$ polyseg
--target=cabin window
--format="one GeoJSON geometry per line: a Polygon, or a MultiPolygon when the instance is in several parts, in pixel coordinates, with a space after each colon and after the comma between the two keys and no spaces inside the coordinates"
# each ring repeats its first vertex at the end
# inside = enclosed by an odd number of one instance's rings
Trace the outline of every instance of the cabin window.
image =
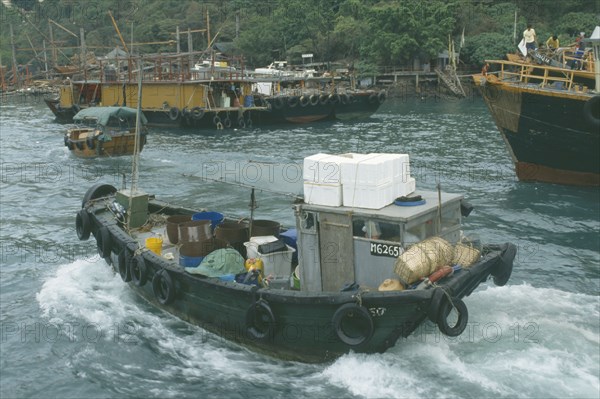
{"type": "Polygon", "coordinates": [[[398,224],[392,223],[370,218],[355,218],[353,221],[353,236],[357,237],[361,237],[374,240],[400,241],[400,228],[398,224]]]}
{"type": "Polygon", "coordinates": [[[435,235],[435,226],[434,215],[430,214],[425,219],[419,218],[418,220],[410,222],[407,224],[403,234],[402,240],[403,244],[413,244],[421,241],[427,238],[435,235]]]}

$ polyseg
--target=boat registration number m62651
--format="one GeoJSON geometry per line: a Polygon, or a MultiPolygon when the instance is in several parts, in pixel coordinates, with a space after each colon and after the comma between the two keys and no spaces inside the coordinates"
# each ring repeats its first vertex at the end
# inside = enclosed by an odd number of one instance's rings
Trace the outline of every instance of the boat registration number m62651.
{"type": "Polygon", "coordinates": [[[370,242],[370,254],[376,256],[383,256],[392,257],[396,258],[402,254],[404,250],[401,245],[393,244],[382,243],[370,242]]]}

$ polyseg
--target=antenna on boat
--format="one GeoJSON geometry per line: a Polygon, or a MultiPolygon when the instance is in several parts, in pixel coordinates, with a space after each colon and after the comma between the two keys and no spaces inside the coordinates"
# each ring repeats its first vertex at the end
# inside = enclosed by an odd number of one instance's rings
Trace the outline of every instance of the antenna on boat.
{"type": "Polygon", "coordinates": [[[438,236],[441,231],[442,215],[442,206],[441,189],[441,185],[438,181],[437,187],[438,199],[438,218],[437,229],[436,236],[437,234],[438,236]]]}
{"type": "Polygon", "coordinates": [[[249,202],[250,213],[249,234],[250,238],[252,235],[252,228],[253,224],[254,210],[259,207],[258,206],[258,205],[255,198],[255,188],[251,188],[250,204],[249,202]]]}
{"type": "Polygon", "coordinates": [[[134,153],[132,159],[132,173],[131,192],[133,193],[137,192],[138,181],[139,177],[139,171],[138,167],[139,159],[139,152],[140,132],[141,118],[142,110],[141,112],[142,84],[142,78],[141,59],[138,59],[138,97],[137,102],[136,123],[135,130],[134,149],[134,153]]]}

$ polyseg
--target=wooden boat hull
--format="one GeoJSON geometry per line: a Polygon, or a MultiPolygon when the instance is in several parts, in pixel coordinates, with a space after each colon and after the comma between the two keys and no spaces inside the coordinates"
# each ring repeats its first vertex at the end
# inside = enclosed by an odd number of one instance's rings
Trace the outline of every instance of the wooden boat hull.
{"type": "MultiPolygon", "coordinates": [[[[480,283],[493,276],[496,283],[503,285],[509,279],[516,250],[515,245],[507,244],[501,247],[490,247],[480,261],[467,270],[461,270],[448,279],[438,281],[438,288],[384,292],[364,290],[344,292],[309,292],[284,289],[269,289],[190,274],[177,264],[146,249],[127,233],[106,206],[114,201],[114,188],[107,185],[99,185],[91,188],[84,197],[83,209],[78,212],[76,227],[80,239],[87,239],[91,233],[96,237],[99,254],[107,260],[135,292],[155,306],[227,339],[272,356],[306,362],[320,362],[332,360],[350,351],[365,353],[380,353],[395,345],[399,338],[408,336],[427,319],[436,320],[441,312],[440,306],[447,294],[456,302],[471,293],[480,283]],[[135,263],[138,267],[133,282],[131,265],[133,253],[138,253],[135,263]],[[141,273],[140,263],[144,265],[141,273]]],[[[195,213],[191,209],[175,207],[149,197],[149,213],[164,212],[170,214],[195,213]]]]}
{"type": "MultiPolygon", "coordinates": [[[[98,138],[94,129],[71,129],[65,136],[65,144],[72,154],[78,157],[83,158],[111,157],[120,156],[133,155],[135,147],[135,132],[112,136],[110,140],[106,141],[98,138]]],[[[143,133],[139,145],[139,151],[141,152],[147,140],[147,135],[143,133]]]]}
{"type": "Polygon", "coordinates": [[[479,86],[485,102],[510,151],[518,178],[523,181],[537,181],[573,185],[596,186],[600,185],[600,163],[598,151],[600,145],[600,100],[590,94],[567,92],[559,90],[541,90],[535,86],[521,85],[507,85],[500,83],[489,83],[479,86]]]}

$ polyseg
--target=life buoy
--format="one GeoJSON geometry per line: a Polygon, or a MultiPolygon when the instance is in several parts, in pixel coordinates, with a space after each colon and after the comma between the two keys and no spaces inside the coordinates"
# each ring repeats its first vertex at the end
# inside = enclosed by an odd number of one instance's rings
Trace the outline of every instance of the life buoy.
{"type": "Polygon", "coordinates": [[[169,111],[169,118],[174,121],[178,119],[180,115],[180,110],[176,107],[171,107],[169,111]]]}
{"type": "Polygon", "coordinates": [[[387,96],[385,91],[381,91],[378,95],[378,100],[381,105],[386,99],[386,95],[387,96]]]}
{"type": "Polygon", "coordinates": [[[82,208],[85,207],[86,203],[92,200],[108,196],[115,193],[117,191],[115,187],[109,184],[99,183],[89,188],[86,192],[83,198],[82,203],[82,208]]]}
{"type": "Polygon", "coordinates": [[[88,213],[85,209],[82,209],[77,212],[76,217],[76,230],[77,236],[79,240],[88,240],[90,236],[91,230],[91,224],[88,213]]]}
{"type": "Polygon", "coordinates": [[[128,282],[132,280],[130,267],[129,267],[131,260],[131,255],[125,247],[118,255],[118,270],[119,274],[124,282],[128,282]]]}
{"type": "Polygon", "coordinates": [[[145,285],[147,281],[147,274],[148,274],[146,265],[144,259],[142,255],[137,255],[130,258],[129,265],[129,271],[131,279],[136,285],[141,287],[145,285]]]}
{"type": "Polygon", "coordinates": [[[89,149],[94,150],[95,148],[95,140],[94,136],[88,136],[86,139],[86,143],[89,149]]]}
{"type": "Polygon", "coordinates": [[[245,120],[243,116],[240,116],[238,119],[238,127],[242,128],[242,129],[246,127],[246,125],[245,120]]]}
{"type": "Polygon", "coordinates": [[[310,96],[309,100],[311,105],[314,106],[318,105],[319,101],[319,96],[314,94],[310,96]]]}
{"type": "Polygon", "coordinates": [[[295,107],[299,102],[299,101],[298,97],[294,96],[292,96],[288,98],[288,106],[291,108],[295,107]]]}
{"type": "Polygon", "coordinates": [[[109,258],[111,253],[111,236],[109,231],[106,226],[102,226],[96,235],[97,247],[98,252],[99,256],[105,259],[109,258]]]}
{"type": "Polygon", "coordinates": [[[584,117],[588,124],[596,130],[600,129],[600,95],[596,95],[586,102],[583,109],[584,117]]]}
{"type": "Polygon", "coordinates": [[[282,97],[275,97],[273,100],[273,105],[275,109],[280,109],[282,108],[284,104],[283,99],[282,97]]]}
{"type": "Polygon", "coordinates": [[[374,330],[373,320],[368,310],[364,307],[354,303],[346,303],[337,309],[332,319],[332,324],[335,332],[340,340],[351,347],[355,347],[367,343],[372,337],[374,330]]]}
{"type": "Polygon", "coordinates": [[[468,311],[466,306],[462,300],[458,298],[453,298],[450,300],[445,294],[444,296],[445,300],[443,300],[440,306],[437,322],[438,327],[442,333],[448,336],[453,337],[460,335],[466,328],[468,321],[468,311]],[[458,320],[454,326],[449,326],[447,318],[453,308],[458,312],[458,320]]]}
{"type": "Polygon", "coordinates": [[[213,124],[216,126],[220,124],[221,124],[221,118],[217,115],[216,114],[213,118],[213,124]]]}
{"type": "Polygon", "coordinates": [[[175,296],[175,289],[172,278],[169,273],[166,269],[162,269],[154,275],[152,282],[153,293],[160,304],[165,305],[169,304],[174,300],[175,296]]]}
{"type": "Polygon", "coordinates": [[[267,301],[260,299],[253,303],[248,309],[246,313],[246,329],[250,336],[258,340],[265,340],[273,337],[275,326],[275,317],[267,301]]]}
{"type": "Polygon", "coordinates": [[[203,118],[205,112],[203,111],[205,110],[200,107],[194,107],[191,112],[192,114],[193,119],[198,120],[202,119],[202,116],[203,118]]]}
{"type": "Polygon", "coordinates": [[[309,98],[308,97],[303,95],[303,96],[300,97],[299,102],[301,107],[306,107],[310,102],[309,98]]]}
{"type": "Polygon", "coordinates": [[[231,126],[231,118],[230,120],[229,116],[226,116],[224,120],[223,121],[223,126],[226,128],[230,128],[231,126]]]}

